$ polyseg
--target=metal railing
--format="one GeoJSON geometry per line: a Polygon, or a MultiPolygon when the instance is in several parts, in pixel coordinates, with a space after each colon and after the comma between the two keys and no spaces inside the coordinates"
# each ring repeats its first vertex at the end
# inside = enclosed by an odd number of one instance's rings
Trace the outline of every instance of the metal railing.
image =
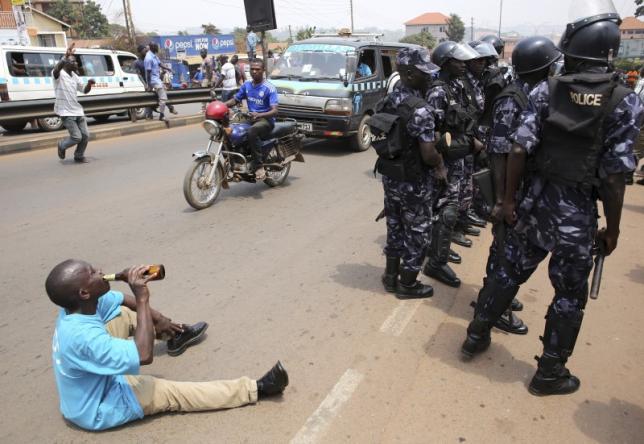
{"type": "MultiPolygon", "coordinates": [[[[136,92],[131,93],[85,96],[79,97],[79,102],[82,106],[86,114],[99,113],[99,112],[152,106],[156,106],[158,102],[156,94],[152,92],[136,92]]],[[[19,120],[41,118],[55,115],[54,110],[55,99],[41,99],[37,100],[15,101],[0,102],[0,115],[2,120],[19,120]]],[[[168,99],[167,104],[180,104],[204,102],[211,101],[211,88],[194,88],[190,89],[174,90],[167,91],[168,99]]]]}
{"type": "Polygon", "coordinates": [[[13,12],[0,12],[0,29],[13,29],[15,30],[17,25],[16,24],[15,18],[13,12]]]}

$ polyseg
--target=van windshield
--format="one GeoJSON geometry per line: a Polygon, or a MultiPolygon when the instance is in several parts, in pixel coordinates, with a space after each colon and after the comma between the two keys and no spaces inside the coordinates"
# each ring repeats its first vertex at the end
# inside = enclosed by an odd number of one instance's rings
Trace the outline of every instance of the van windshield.
{"type": "Polygon", "coordinates": [[[270,74],[270,78],[275,79],[286,78],[290,79],[307,80],[325,79],[326,80],[342,80],[345,75],[347,56],[351,54],[355,54],[355,48],[350,46],[327,44],[296,44],[289,47],[284,53],[276,62],[270,74]]]}

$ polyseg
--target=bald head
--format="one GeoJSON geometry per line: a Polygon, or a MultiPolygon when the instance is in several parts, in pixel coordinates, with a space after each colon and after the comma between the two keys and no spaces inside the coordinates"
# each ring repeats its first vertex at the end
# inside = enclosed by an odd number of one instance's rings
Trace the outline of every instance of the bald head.
{"type": "Polygon", "coordinates": [[[69,259],[58,264],[52,269],[47,278],[45,284],[46,291],[51,301],[55,304],[68,310],[73,311],[77,309],[81,290],[88,285],[90,276],[91,265],[84,261],[72,259],[69,259]]]}

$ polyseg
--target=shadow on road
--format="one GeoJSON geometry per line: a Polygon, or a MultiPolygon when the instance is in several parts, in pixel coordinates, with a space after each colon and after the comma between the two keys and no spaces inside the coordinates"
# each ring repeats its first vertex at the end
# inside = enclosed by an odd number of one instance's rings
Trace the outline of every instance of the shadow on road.
{"type": "Polygon", "coordinates": [[[338,140],[316,139],[306,139],[302,151],[304,155],[308,154],[325,156],[330,157],[341,157],[353,155],[359,155],[362,153],[357,153],[352,151],[349,145],[349,141],[340,139],[338,140]]]}
{"type": "Polygon", "coordinates": [[[642,442],[644,435],[644,409],[628,402],[612,398],[609,403],[587,400],[580,404],[574,415],[574,419],[580,431],[591,439],[601,443],[631,443],[642,442]]]}
{"type": "Polygon", "coordinates": [[[623,209],[635,212],[644,214],[644,207],[639,205],[635,205],[626,203],[623,205],[623,209]]]}
{"type": "Polygon", "coordinates": [[[628,273],[628,277],[633,281],[637,283],[644,284],[644,266],[638,264],[628,273]]]}
{"type": "Polygon", "coordinates": [[[513,357],[511,352],[502,345],[495,343],[494,339],[497,333],[493,332],[492,337],[492,345],[485,353],[470,360],[465,360],[462,356],[460,349],[466,333],[465,327],[451,322],[444,322],[425,345],[424,350],[428,357],[435,358],[460,371],[481,375],[493,381],[503,383],[511,383],[522,382],[527,386],[536,369],[533,365],[513,357]]]}
{"type": "Polygon", "coordinates": [[[387,294],[384,290],[381,283],[380,277],[383,271],[383,268],[364,263],[360,264],[343,263],[336,266],[337,273],[330,276],[334,281],[341,285],[349,288],[363,290],[378,293],[387,294]]]}

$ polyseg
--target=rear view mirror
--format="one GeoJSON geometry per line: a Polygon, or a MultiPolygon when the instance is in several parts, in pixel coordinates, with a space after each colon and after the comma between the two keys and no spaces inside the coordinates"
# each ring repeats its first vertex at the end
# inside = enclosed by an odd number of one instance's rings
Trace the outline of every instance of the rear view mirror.
{"type": "Polygon", "coordinates": [[[348,86],[349,82],[354,75],[357,71],[358,65],[358,59],[357,55],[354,51],[353,53],[347,53],[346,58],[346,63],[344,73],[344,83],[345,87],[348,86]]]}

